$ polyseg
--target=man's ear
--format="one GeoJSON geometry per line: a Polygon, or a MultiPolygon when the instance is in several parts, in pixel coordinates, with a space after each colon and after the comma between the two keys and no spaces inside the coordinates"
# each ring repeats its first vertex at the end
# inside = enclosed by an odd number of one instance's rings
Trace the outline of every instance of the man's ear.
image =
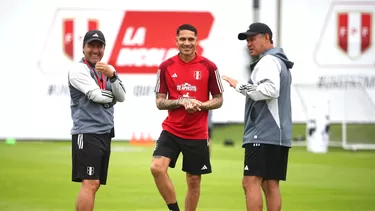
{"type": "Polygon", "coordinates": [[[271,39],[270,41],[270,35],[269,34],[265,34],[266,40],[268,40],[270,43],[271,39]]]}

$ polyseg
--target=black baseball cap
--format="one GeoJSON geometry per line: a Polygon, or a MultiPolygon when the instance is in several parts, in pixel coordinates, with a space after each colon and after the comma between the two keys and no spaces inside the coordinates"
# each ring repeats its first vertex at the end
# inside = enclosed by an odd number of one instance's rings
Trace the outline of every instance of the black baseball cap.
{"type": "Polygon", "coordinates": [[[257,23],[252,23],[249,27],[249,29],[245,32],[239,33],[238,35],[238,39],[241,40],[245,40],[249,37],[247,36],[252,36],[258,34],[269,34],[271,42],[272,42],[272,32],[270,28],[265,24],[264,23],[256,22],[257,23]]]}
{"type": "Polygon", "coordinates": [[[99,41],[103,43],[105,45],[106,43],[104,35],[100,30],[91,30],[87,32],[84,37],[83,42],[83,46],[88,43],[94,41],[99,41]]]}

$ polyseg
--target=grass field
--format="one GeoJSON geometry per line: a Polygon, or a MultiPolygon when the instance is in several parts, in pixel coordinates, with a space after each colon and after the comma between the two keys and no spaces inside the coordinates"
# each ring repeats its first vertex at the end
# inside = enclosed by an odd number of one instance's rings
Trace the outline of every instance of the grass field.
{"type": "MultiPolygon", "coordinates": [[[[315,154],[307,153],[304,147],[293,147],[290,152],[290,158],[287,181],[281,184],[283,199],[283,211],[369,211],[375,210],[375,151],[362,151],[358,152],[344,151],[338,148],[330,148],[329,154],[315,154]]],[[[7,145],[0,141],[0,211],[64,211],[74,210],[74,201],[79,188],[79,184],[70,182],[71,166],[70,142],[19,142],[15,145],[7,145]]],[[[149,166],[151,159],[152,147],[133,147],[124,142],[114,142],[109,174],[108,185],[101,188],[97,195],[95,211],[167,211],[166,207],[158,193],[149,170],[149,166]]],[[[231,138],[240,142],[242,131],[239,126],[215,128],[212,155],[213,174],[203,176],[201,198],[197,211],[245,211],[245,205],[244,195],[241,185],[241,181],[243,169],[243,151],[238,143],[233,147],[224,147],[221,143],[223,138],[231,138]]],[[[177,168],[169,171],[177,192],[179,204],[183,205],[185,190],[185,176],[181,170],[181,162],[177,162],[177,168]]]]}
{"type": "MultiPolygon", "coordinates": [[[[347,139],[348,143],[375,144],[375,124],[348,124],[346,129],[347,133],[347,139]]],[[[243,129],[243,124],[232,124],[230,125],[224,125],[222,126],[218,125],[214,131],[214,136],[221,140],[223,137],[232,139],[238,144],[242,141],[243,129]]],[[[330,140],[333,140],[339,142],[342,140],[342,124],[330,124],[330,140]]],[[[300,136],[305,136],[306,128],[305,124],[293,124],[293,138],[300,136]]]]}

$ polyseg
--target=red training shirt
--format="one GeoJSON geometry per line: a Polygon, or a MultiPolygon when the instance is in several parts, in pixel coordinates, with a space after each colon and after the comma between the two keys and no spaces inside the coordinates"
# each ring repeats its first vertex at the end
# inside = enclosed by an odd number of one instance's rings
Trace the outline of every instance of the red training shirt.
{"type": "MultiPolygon", "coordinates": [[[[186,97],[187,98],[193,98],[203,102],[209,101],[209,94],[214,95],[222,93],[223,89],[219,72],[215,64],[206,58],[198,55],[191,61],[187,63],[180,59],[179,55],[172,57],[160,64],[157,76],[157,83],[154,92],[167,94],[167,99],[173,100],[186,97]]],[[[162,126],[163,129],[179,137],[186,139],[202,139],[207,140],[208,136],[208,111],[205,110],[193,113],[188,113],[183,106],[175,109],[169,110],[167,118],[163,121],[162,126]]]]}

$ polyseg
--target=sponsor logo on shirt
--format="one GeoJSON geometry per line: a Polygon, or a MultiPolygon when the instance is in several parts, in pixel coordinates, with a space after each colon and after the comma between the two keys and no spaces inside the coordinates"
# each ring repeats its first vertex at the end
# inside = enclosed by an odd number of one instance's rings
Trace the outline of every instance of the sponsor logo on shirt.
{"type": "Polygon", "coordinates": [[[197,99],[193,96],[191,96],[190,97],[189,92],[188,92],[184,94],[179,96],[179,99],[184,99],[182,98],[189,99],[197,99]]]}
{"type": "Polygon", "coordinates": [[[177,90],[180,91],[191,91],[195,92],[197,91],[197,87],[188,83],[183,83],[185,84],[177,85],[177,90]]]}

